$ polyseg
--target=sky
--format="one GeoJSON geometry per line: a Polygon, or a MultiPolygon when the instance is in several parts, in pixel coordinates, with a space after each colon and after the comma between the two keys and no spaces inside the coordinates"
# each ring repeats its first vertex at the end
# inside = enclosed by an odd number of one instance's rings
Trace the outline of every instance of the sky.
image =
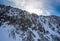
{"type": "Polygon", "coordinates": [[[10,6],[24,10],[28,11],[28,12],[37,14],[38,15],[46,15],[44,16],[51,15],[55,15],[60,16],[60,0],[0,0],[0,4],[2,4],[10,6]]]}

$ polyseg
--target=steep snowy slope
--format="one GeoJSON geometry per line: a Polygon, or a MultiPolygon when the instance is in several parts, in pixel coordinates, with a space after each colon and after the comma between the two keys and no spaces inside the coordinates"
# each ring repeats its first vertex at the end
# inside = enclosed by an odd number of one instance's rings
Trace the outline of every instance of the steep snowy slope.
{"type": "Polygon", "coordinates": [[[43,15],[39,16],[37,15],[33,13],[34,14],[30,14],[29,12],[16,8],[15,8],[8,6],[0,5],[0,41],[60,41],[60,17],[56,16],[41,16],[43,15]]]}

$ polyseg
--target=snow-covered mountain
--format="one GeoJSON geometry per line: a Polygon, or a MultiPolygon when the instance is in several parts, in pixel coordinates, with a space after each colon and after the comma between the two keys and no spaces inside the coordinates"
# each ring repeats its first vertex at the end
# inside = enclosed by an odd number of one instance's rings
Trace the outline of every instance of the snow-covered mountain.
{"type": "Polygon", "coordinates": [[[28,12],[27,11],[16,8],[10,7],[11,6],[0,5],[0,41],[60,41],[60,17],[52,15],[53,16],[41,16],[43,15],[39,16],[37,15],[33,13],[34,14],[31,14],[28,12]]]}

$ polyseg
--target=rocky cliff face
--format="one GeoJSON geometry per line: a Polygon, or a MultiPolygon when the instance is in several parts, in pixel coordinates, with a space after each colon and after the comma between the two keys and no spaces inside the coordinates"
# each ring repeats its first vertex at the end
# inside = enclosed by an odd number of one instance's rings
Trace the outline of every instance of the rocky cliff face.
{"type": "Polygon", "coordinates": [[[28,12],[17,8],[9,7],[11,6],[0,5],[0,41],[60,41],[60,17],[56,16],[41,16],[43,15],[39,16],[35,14],[31,14],[28,12]]]}

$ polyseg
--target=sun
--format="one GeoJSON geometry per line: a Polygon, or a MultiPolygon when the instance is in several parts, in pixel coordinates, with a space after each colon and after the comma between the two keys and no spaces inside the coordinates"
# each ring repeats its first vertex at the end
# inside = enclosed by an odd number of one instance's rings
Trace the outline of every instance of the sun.
{"type": "Polygon", "coordinates": [[[42,14],[42,10],[38,9],[33,6],[26,6],[25,9],[27,11],[31,13],[31,14],[34,13],[40,15],[42,14]]]}

